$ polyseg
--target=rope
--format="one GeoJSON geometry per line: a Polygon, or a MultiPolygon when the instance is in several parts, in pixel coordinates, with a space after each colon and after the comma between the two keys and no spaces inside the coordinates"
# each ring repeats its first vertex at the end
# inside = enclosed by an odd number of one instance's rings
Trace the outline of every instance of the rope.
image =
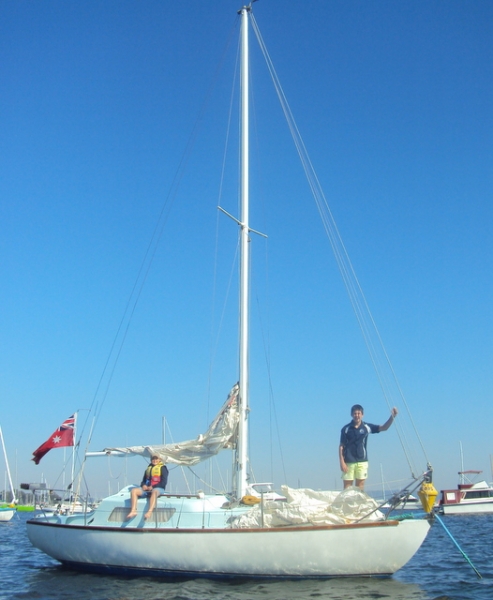
{"type": "MultiPolygon", "coordinates": [[[[163,235],[187,165],[205,113],[211,98],[211,94],[227,53],[226,51],[233,37],[235,25],[231,29],[229,38],[223,52],[222,58],[215,72],[203,103],[200,109],[190,136],[188,140],[176,170],[171,184],[160,211],[156,225],[153,231],[118,326],[92,400],[88,415],[83,425],[80,438],[84,435],[92,412],[92,420],[85,447],[81,468],[79,475],[78,492],[82,482],[86,456],[92,440],[92,433],[100,416],[108,395],[110,386],[130,327],[131,322],[155,257],[160,242],[163,235]]],[[[235,16],[235,23],[239,19],[235,16]]]]}
{"type": "Polygon", "coordinates": [[[442,526],[455,545],[466,560],[475,572],[479,579],[483,579],[480,573],[473,564],[469,558],[452,535],[451,533],[445,525],[442,519],[435,513],[435,517],[442,526]]]}
{"type": "MultiPolygon", "coordinates": [[[[254,15],[250,14],[253,28],[263,54],[290,131],[325,230],[354,311],[389,411],[395,403],[394,397],[400,398],[409,416],[412,429],[427,462],[429,462],[425,449],[416,427],[406,400],[370,309],[327,201],[313,166],[270,57],[255,20],[254,15]]],[[[412,475],[417,472],[414,459],[411,455],[410,446],[402,426],[396,423],[396,429],[404,454],[412,475]]]]}

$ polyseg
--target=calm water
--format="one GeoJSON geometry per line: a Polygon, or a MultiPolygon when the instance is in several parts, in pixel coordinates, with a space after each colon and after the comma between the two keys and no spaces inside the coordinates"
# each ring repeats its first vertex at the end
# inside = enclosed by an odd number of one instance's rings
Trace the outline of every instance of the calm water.
{"type": "Polygon", "coordinates": [[[58,564],[31,546],[27,538],[25,525],[28,515],[20,513],[9,523],[0,523],[0,599],[73,600],[158,600],[248,600],[252,599],[285,600],[308,598],[341,600],[362,599],[396,600],[403,599],[450,599],[491,600],[493,596],[493,515],[465,517],[443,517],[444,523],[484,578],[479,579],[440,525],[436,522],[423,546],[411,562],[392,578],[382,580],[350,579],[322,581],[244,583],[226,583],[197,580],[171,582],[147,578],[132,579],[83,574],[61,568],[58,564]]]}

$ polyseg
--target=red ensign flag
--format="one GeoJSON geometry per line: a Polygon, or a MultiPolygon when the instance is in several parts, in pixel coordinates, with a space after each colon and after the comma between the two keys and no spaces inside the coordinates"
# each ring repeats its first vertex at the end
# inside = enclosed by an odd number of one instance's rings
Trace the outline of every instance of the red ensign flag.
{"type": "Polygon", "coordinates": [[[51,449],[61,447],[74,446],[75,413],[65,421],[62,424],[49,438],[49,439],[33,452],[33,461],[38,464],[44,455],[51,449]]]}

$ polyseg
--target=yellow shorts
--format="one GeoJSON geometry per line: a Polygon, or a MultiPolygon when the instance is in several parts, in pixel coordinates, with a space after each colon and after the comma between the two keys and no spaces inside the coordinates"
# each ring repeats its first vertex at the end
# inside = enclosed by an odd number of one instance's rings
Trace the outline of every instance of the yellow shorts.
{"type": "Polygon", "coordinates": [[[367,478],[368,474],[368,463],[366,460],[365,462],[347,463],[347,467],[348,469],[346,473],[342,472],[342,479],[351,481],[356,479],[359,480],[363,480],[367,478]]]}

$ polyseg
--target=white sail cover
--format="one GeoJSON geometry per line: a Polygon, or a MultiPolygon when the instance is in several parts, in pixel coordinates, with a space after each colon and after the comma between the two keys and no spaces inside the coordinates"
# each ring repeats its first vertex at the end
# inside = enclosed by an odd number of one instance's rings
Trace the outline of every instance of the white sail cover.
{"type": "Polygon", "coordinates": [[[224,449],[234,447],[237,436],[239,416],[239,385],[235,384],[231,390],[226,401],[206,432],[195,439],[182,442],[163,445],[105,448],[104,452],[109,454],[113,452],[121,454],[138,455],[150,457],[156,454],[165,463],[187,466],[192,466],[217,454],[224,449]]]}
{"type": "Polygon", "coordinates": [[[282,491],[287,501],[265,501],[262,506],[258,504],[254,506],[247,512],[233,520],[230,524],[230,528],[263,528],[305,526],[314,526],[352,523],[356,521],[378,521],[383,519],[383,514],[378,509],[378,505],[374,499],[355,487],[351,487],[341,492],[335,491],[317,491],[306,488],[300,489],[294,489],[287,486],[282,486],[282,491]]]}

